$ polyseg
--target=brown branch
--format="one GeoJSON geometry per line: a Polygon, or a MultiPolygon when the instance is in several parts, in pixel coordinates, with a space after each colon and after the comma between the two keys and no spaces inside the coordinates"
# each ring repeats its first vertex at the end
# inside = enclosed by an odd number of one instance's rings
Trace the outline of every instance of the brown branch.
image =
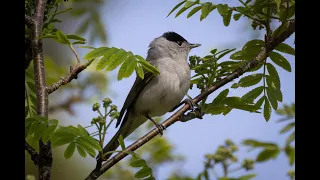
{"type": "Polygon", "coordinates": [[[37,152],[25,141],[25,149],[30,155],[32,160],[33,160],[35,165],[39,165],[39,156],[37,152]]]}
{"type": "MultiPolygon", "coordinates": [[[[228,83],[237,78],[247,71],[257,66],[261,62],[262,62],[267,58],[269,53],[278,45],[287,39],[291,35],[295,32],[295,21],[292,21],[289,26],[278,38],[274,39],[270,42],[267,42],[267,45],[261,49],[260,53],[253,60],[249,61],[229,75],[215,84],[193,99],[193,103],[197,103],[221,87],[228,83]]],[[[91,172],[85,180],[94,180],[98,178],[102,174],[122,159],[128,155],[126,152],[131,151],[134,151],[146,143],[159,134],[158,128],[154,128],[154,129],[126,148],[124,151],[117,154],[102,165],[100,171],[96,170],[96,169],[91,172]]],[[[162,123],[163,126],[167,128],[179,120],[182,115],[190,108],[189,104],[185,104],[181,109],[172,115],[172,116],[162,123]]]]}
{"type": "MultiPolygon", "coordinates": [[[[25,15],[25,23],[29,26],[30,30],[31,43],[32,53],[32,57],[34,65],[35,80],[37,105],[37,114],[44,117],[48,118],[48,94],[46,88],[46,81],[44,64],[43,51],[43,47],[42,40],[38,38],[41,36],[43,23],[44,13],[45,8],[46,4],[46,0],[37,0],[35,10],[33,17],[28,17],[30,16],[25,15]]],[[[39,142],[39,151],[38,176],[38,180],[49,180],[51,176],[52,158],[52,152],[50,142],[44,144],[41,139],[39,142]]]]}
{"type": "Polygon", "coordinates": [[[51,85],[47,87],[47,91],[49,95],[50,94],[55,91],[63,85],[65,85],[72,81],[73,79],[77,79],[77,75],[89,66],[94,60],[91,60],[86,63],[81,65],[81,64],[78,63],[74,68],[72,66],[70,69],[70,74],[65,77],[63,77],[58,81],[51,85]]]}

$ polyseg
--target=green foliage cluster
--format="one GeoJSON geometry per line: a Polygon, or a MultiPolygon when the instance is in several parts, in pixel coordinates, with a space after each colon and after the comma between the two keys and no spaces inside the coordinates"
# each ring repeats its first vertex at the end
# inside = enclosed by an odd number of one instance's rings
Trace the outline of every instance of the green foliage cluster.
{"type": "MultiPolygon", "coordinates": [[[[214,115],[221,114],[226,115],[234,108],[258,113],[262,106],[264,118],[268,121],[271,117],[272,109],[277,110],[279,102],[282,102],[283,96],[281,90],[280,78],[277,70],[274,65],[275,65],[291,73],[291,68],[290,64],[287,60],[281,53],[285,53],[291,55],[295,55],[295,50],[289,44],[281,43],[270,53],[269,58],[250,71],[252,74],[242,77],[238,82],[233,84],[230,88],[246,88],[262,83],[262,85],[257,86],[241,97],[227,97],[229,90],[225,89],[210,103],[206,104],[206,99],[202,101],[202,108],[204,112],[214,115]],[[263,68],[262,72],[258,71],[263,68]]],[[[193,1],[189,1],[185,0],[176,5],[171,11],[168,16],[182,6],[182,8],[176,13],[175,17],[177,17],[191,7],[196,6],[188,13],[187,18],[191,17],[197,12],[201,10],[200,22],[216,9],[223,19],[224,26],[229,26],[233,12],[238,12],[233,15],[235,22],[241,17],[246,17],[252,20],[252,26],[254,30],[259,25],[261,29],[266,28],[267,37],[274,38],[284,31],[294,16],[295,0],[286,1],[276,0],[262,1],[258,0],[254,1],[248,0],[245,2],[238,0],[243,6],[231,7],[226,4],[214,4],[210,2],[201,3],[199,0],[193,1]],[[270,28],[270,24],[272,20],[282,21],[282,23],[273,33],[270,28]]],[[[202,91],[233,72],[247,61],[254,59],[265,45],[265,41],[260,39],[253,39],[244,44],[241,50],[230,55],[230,60],[225,61],[221,61],[222,57],[236,49],[228,49],[217,52],[217,49],[213,49],[210,54],[204,57],[190,56],[190,67],[197,73],[192,77],[191,86],[195,85],[202,91]]]]}
{"type": "MultiPolygon", "coordinates": [[[[239,148],[231,139],[227,139],[224,144],[218,147],[215,153],[205,155],[204,170],[198,174],[195,178],[188,176],[182,176],[177,174],[173,174],[168,180],[208,180],[212,179],[225,180],[247,180],[255,178],[258,174],[247,174],[237,177],[232,176],[232,173],[242,170],[246,171],[253,171],[256,163],[263,163],[269,160],[277,158],[280,153],[284,152],[288,158],[288,164],[293,168],[295,161],[295,148],[293,144],[294,139],[291,139],[293,133],[294,137],[294,132],[289,135],[287,139],[284,147],[281,147],[275,143],[271,142],[266,142],[260,141],[253,139],[247,139],[242,142],[242,147],[250,147],[249,151],[256,150],[260,149],[260,151],[255,159],[246,158],[240,163],[238,163],[238,158],[236,154],[239,148]],[[223,173],[221,177],[216,170],[218,166],[222,167],[223,173]],[[234,166],[239,166],[235,168],[234,166]]],[[[294,117],[295,119],[295,105],[293,104],[289,106],[287,105],[277,111],[278,114],[285,117],[277,121],[279,122],[290,121],[282,130],[281,128],[280,134],[287,132],[292,131],[295,126],[294,117]]],[[[289,170],[287,174],[292,180],[296,179],[295,178],[295,170],[289,170]]]]}
{"type": "MultiPolygon", "coordinates": [[[[295,15],[295,0],[255,0],[239,1],[243,6],[231,7],[227,4],[215,4],[211,2],[190,1],[184,0],[175,6],[168,15],[169,16],[177,9],[176,17],[192,7],[186,18],[190,18],[200,11],[200,22],[216,9],[222,18],[224,26],[229,26],[232,16],[235,21],[245,17],[252,20],[252,28],[266,29],[266,36],[264,40],[254,39],[245,43],[241,50],[233,52],[237,49],[228,49],[220,51],[216,49],[210,50],[211,54],[204,57],[190,56],[190,67],[196,73],[191,79],[191,89],[195,86],[202,92],[206,89],[232,73],[238,68],[243,66],[246,62],[254,59],[269,40],[277,37],[286,30],[295,15]],[[274,31],[269,27],[274,20],[282,23],[274,31]],[[222,60],[225,56],[232,52],[229,60],[222,60]]],[[[25,71],[25,139],[41,140],[45,142],[51,141],[53,147],[67,145],[63,156],[67,159],[73,156],[76,149],[80,156],[86,157],[88,153],[91,157],[95,157],[97,151],[103,158],[102,151],[107,130],[111,124],[119,115],[117,108],[109,97],[102,100],[102,106],[105,111],[100,110],[101,103],[95,103],[91,109],[99,115],[91,120],[91,125],[84,127],[79,124],[75,126],[60,126],[57,119],[47,119],[36,114],[36,88],[34,84],[34,74],[32,64],[25,71]],[[93,126],[98,130],[91,134],[85,129],[93,126]]],[[[216,115],[221,114],[226,115],[233,109],[243,110],[254,113],[261,113],[262,105],[264,118],[268,121],[271,117],[272,109],[285,116],[281,121],[288,121],[294,119],[294,106],[286,106],[278,111],[278,103],[282,101],[281,83],[277,68],[281,68],[291,73],[291,66],[283,54],[295,55],[295,49],[287,44],[281,43],[271,52],[266,60],[250,71],[251,74],[245,76],[231,86],[231,89],[256,86],[241,97],[228,96],[230,89],[223,90],[209,103],[206,98],[201,102],[200,107],[206,114],[216,115]]],[[[81,65],[81,60],[73,45],[86,44],[86,39],[76,34],[82,34],[90,27],[91,19],[103,40],[107,40],[99,15],[96,11],[83,8],[75,10],[68,8],[58,11],[59,7],[63,4],[63,0],[49,0],[46,4],[41,38],[49,38],[61,44],[68,46],[77,58],[77,64],[81,65]],[[66,34],[56,28],[54,24],[62,22],[56,16],[70,11],[74,16],[84,16],[90,14],[80,27],[77,33],[73,34],[66,34]]],[[[146,73],[160,74],[159,70],[150,64],[143,58],[121,48],[111,47],[104,47],[78,46],[91,49],[83,58],[88,61],[97,61],[96,70],[114,71],[119,66],[118,80],[129,77],[136,71],[136,75],[143,79],[146,73]]],[[[196,178],[186,177],[179,179],[210,179],[209,170],[220,164],[224,170],[224,177],[216,176],[221,180],[246,180],[254,178],[256,174],[248,174],[237,178],[229,177],[229,165],[239,161],[234,153],[239,149],[231,140],[227,140],[224,145],[220,146],[215,153],[206,155],[205,169],[196,178]]],[[[294,130],[287,139],[285,147],[281,147],[274,143],[268,142],[263,142],[252,139],[245,140],[243,144],[252,148],[261,150],[256,159],[244,159],[239,169],[252,170],[255,163],[261,163],[278,156],[281,151],[288,155],[289,163],[293,167],[295,149],[292,144],[295,137],[294,130]]],[[[151,153],[147,160],[141,158],[137,153],[124,151],[132,156],[129,165],[134,168],[141,168],[135,173],[134,178],[143,178],[147,180],[155,179],[151,167],[147,164],[154,163],[160,163],[174,159],[170,156],[159,156],[151,153]]],[[[31,16],[35,8],[35,1],[25,0],[25,9],[26,15],[31,16]]],[[[163,146],[154,152],[159,153],[170,154],[172,149],[165,140],[161,142],[163,146]]],[[[54,78],[47,72],[49,84],[53,84],[60,77],[66,74],[67,70],[60,70],[54,78]]],[[[295,125],[294,121],[289,123],[281,130],[281,134],[292,130],[295,125]]],[[[30,29],[25,25],[25,40],[27,45],[30,40],[30,29]]],[[[122,152],[125,148],[124,140],[121,136],[119,140],[122,150],[115,152],[122,152]]],[[[47,61],[46,66],[50,66],[57,70],[56,65],[47,61]]],[[[289,171],[288,175],[294,179],[294,171],[289,171]]],[[[91,82],[92,76],[87,78],[84,82],[91,82]]],[[[180,178],[172,176],[169,180],[175,180],[180,178]]],[[[77,4],[84,0],[76,0],[77,4]]]]}

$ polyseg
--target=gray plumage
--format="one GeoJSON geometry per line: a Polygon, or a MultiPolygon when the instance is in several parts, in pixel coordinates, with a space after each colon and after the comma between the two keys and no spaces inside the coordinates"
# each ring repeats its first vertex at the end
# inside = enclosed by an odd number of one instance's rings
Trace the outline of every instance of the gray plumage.
{"type": "MultiPolygon", "coordinates": [[[[155,75],[149,72],[145,71],[145,75],[144,79],[137,77],[130,91],[120,112],[120,116],[117,122],[116,127],[121,123],[119,130],[104,148],[103,151],[104,153],[115,150],[119,145],[118,140],[120,134],[125,138],[141,125],[148,120],[146,114],[152,117],[162,116],[173,108],[179,103],[187,93],[190,86],[190,69],[187,60],[189,52],[192,48],[200,46],[199,44],[191,44],[175,32],[167,32],[152,41],[149,46],[148,54],[146,60],[151,64],[160,70],[160,75],[155,75]]],[[[108,159],[112,154],[107,154],[104,159],[108,159]]]]}

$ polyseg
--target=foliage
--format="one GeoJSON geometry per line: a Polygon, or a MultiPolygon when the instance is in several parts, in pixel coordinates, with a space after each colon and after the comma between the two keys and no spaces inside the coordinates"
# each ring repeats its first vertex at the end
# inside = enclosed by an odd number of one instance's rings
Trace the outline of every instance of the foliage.
{"type": "MultiPolygon", "coordinates": [[[[202,108],[204,112],[214,115],[221,114],[226,115],[234,108],[244,110],[251,112],[257,112],[263,106],[263,114],[267,122],[271,118],[272,109],[277,110],[279,102],[282,102],[283,96],[281,90],[281,85],[279,76],[274,64],[291,73],[291,68],[290,64],[287,60],[281,53],[295,55],[295,50],[289,44],[281,43],[270,53],[269,57],[264,63],[260,63],[257,67],[251,70],[252,74],[242,77],[238,82],[233,84],[230,88],[236,88],[240,87],[245,88],[260,84],[241,97],[227,97],[229,90],[226,89],[220,93],[212,103],[208,104],[205,103],[206,99],[202,101],[202,108]],[[257,72],[262,68],[261,72],[257,72]]],[[[260,29],[266,29],[266,37],[271,38],[277,37],[288,25],[288,23],[294,16],[295,1],[258,1],[246,1],[238,0],[243,6],[231,7],[227,4],[214,4],[210,2],[201,3],[199,0],[193,1],[184,0],[175,6],[168,15],[170,15],[179,8],[181,8],[174,16],[177,17],[188,9],[192,7],[194,8],[188,13],[187,18],[191,17],[201,10],[200,21],[206,18],[212,12],[216,9],[223,19],[224,26],[229,26],[233,12],[238,12],[232,16],[236,22],[241,17],[246,17],[252,20],[252,26],[254,30],[258,25],[260,29]],[[275,20],[283,22],[273,33],[270,27],[270,23],[275,20]]],[[[214,85],[214,83],[230,74],[245,63],[257,57],[262,47],[265,46],[265,41],[258,39],[249,40],[239,51],[232,53],[229,60],[221,62],[221,58],[236,49],[228,49],[218,52],[216,48],[211,51],[212,55],[208,55],[202,58],[195,56],[190,56],[190,67],[197,73],[192,78],[191,84],[196,86],[202,91],[206,88],[214,85]]]]}
{"type": "MultiPolygon", "coordinates": [[[[216,9],[225,26],[230,26],[232,16],[235,21],[245,17],[252,21],[251,25],[254,30],[257,28],[266,30],[265,39],[254,39],[247,42],[240,50],[232,49],[227,49],[220,51],[216,49],[211,50],[209,55],[203,57],[195,56],[190,56],[190,67],[195,73],[191,80],[190,90],[195,86],[203,92],[207,89],[232,73],[247,62],[257,57],[266,43],[284,32],[295,15],[295,1],[270,0],[266,1],[258,0],[254,1],[248,0],[244,2],[240,0],[241,6],[231,7],[227,4],[215,4],[211,2],[190,1],[184,0],[175,6],[168,15],[177,10],[176,17],[192,7],[194,8],[188,13],[187,18],[193,16],[200,11],[200,22],[216,9]],[[269,25],[276,20],[282,24],[273,30],[269,25]],[[229,60],[223,60],[227,54],[232,53],[229,60]]],[[[41,140],[45,142],[51,141],[52,147],[67,145],[63,156],[67,159],[72,157],[76,149],[80,156],[85,158],[88,154],[94,158],[97,151],[102,156],[106,133],[112,122],[120,116],[117,108],[108,97],[102,100],[103,113],[100,109],[101,103],[95,103],[91,109],[99,115],[93,118],[90,125],[85,127],[79,124],[75,126],[60,126],[58,120],[45,118],[36,114],[37,105],[36,98],[37,90],[34,83],[34,74],[32,65],[25,69],[25,138],[34,142],[41,140]],[[95,127],[97,132],[89,134],[86,128],[95,127]]],[[[278,103],[283,101],[280,78],[277,68],[281,68],[291,73],[291,66],[283,54],[295,55],[295,49],[287,44],[281,43],[270,53],[268,58],[253,69],[236,83],[232,84],[231,89],[254,87],[241,97],[228,96],[230,89],[223,89],[211,102],[207,102],[207,96],[201,103],[199,107],[207,114],[216,115],[221,114],[226,115],[233,109],[243,110],[253,113],[262,113],[267,122],[271,117],[272,109],[287,117],[279,121],[288,121],[294,119],[294,106],[286,106],[282,109],[278,109],[278,103]]],[[[81,37],[92,25],[98,33],[91,33],[90,41],[94,41],[96,36],[106,42],[106,34],[97,10],[83,6],[77,9],[67,8],[59,11],[65,2],[61,0],[48,0],[45,8],[42,33],[40,39],[48,38],[68,47],[74,54],[77,60],[77,65],[80,65],[82,60],[75,49],[74,45],[87,43],[85,38],[81,37]],[[74,16],[82,17],[87,16],[75,34],[66,34],[56,28],[55,24],[63,22],[57,16],[70,11],[74,16]]],[[[78,46],[82,48],[92,49],[82,59],[98,61],[95,70],[101,70],[112,71],[119,66],[118,80],[129,77],[135,70],[137,76],[143,79],[147,71],[156,75],[160,74],[159,70],[150,64],[143,58],[121,48],[111,47],[78,46]]],[[[140,169],[134,174],[135,178],[155,179],[153,169],[155,165],[176,160],[172,155],[173,149],[165,139],[153,139],[153,149],[144,148],[139,154],[125,151],[133,157],[129,163],[130,167],[140,169]]],[[[216,175],[217,179],[224,180],[238,179],[245,180],[254,178],[256,174],[247,174],[236,178],[228,176],[233,170],[229,170],[230,165],[238,162],[238,158],[234,155],[238,148],[231,140],[226,140],[225,144],[219,147],[215,153],[207,154],[204,169],[196,178],[176,176],[171,176],[169,180],[180,179],[210,179],[209,171],[220,165],[224,171],[223,177],[216,175]]],[[[295,130],[287,138],[285,148],[271,142],[263,142],[252,139],[245,140],[243,144],[254,149],[261,149],[256,159],[244,159],[239,168],[234,170],[243,169],[247,171],[254,169],[254,163],[262,163],[276,157],[283,151],[288,157],[290,166],[294,165],[295,148],[292,144],[295,138],[295,130]]],[[[47,83],[52,85],[61,77],[68,73],[67,69],[58,66],[50,60],[45,60],[47,83]]],[[[63,88],[72,90],[79,89],[82,93],[87,87],[92,85],[99,89],[98,79],[102,82],[106,79],[95,78],[94,73],[76,83],[71,83],[63,88]]],[[[25,14],[31,17],[35,9],[35,1],[25,0],[25,14]]],[[[71,103],[87,100],[80,93],[79,97],[71,97],[66,108],[70,108],[71,103]]],[[[284,126],[280,133],[292,131],[295,126],[294,121],[284,126]]],[[[31,40],[29,27],[25,25],[25,42],[26,46],[31,40]]],[[[119,140],[122,150],[115,152],[123,152],[125,148],[124,140],[121,136],[119,140]]],[[[288,175],[294,179],[294,171],[289,171],[288,175]]],[[[26,54],[30,53],[30,46],[26,48],[26,54]]],[[[71,1],[81,4],[84,0],[71,1]]],[[[128,178],[133,174],[128,173],[128,178]]]]}
{"type": "MultiPolygon", "coordinates": [[[[204,170],[198,174],[195,178],[188,176],[182,176],[178,174],[174,174],[167,180],[208,180],[212,179],[225,180],[247,180],[255,178],[256,174],[251,173],[243,175],[239,177],[232,177],[231,174],[238,171],[243,170],[246,172],[249,171],[253,171],[256,163],[263,163],[269,160],[274,159],[278,157],[279,153],[283,152],[287,155],[290,167],[294,166],[295,160],[295,148],[291,145],[293,140],[292,139],[291,144],[286,143],[285,147],[281,148],[278,144],[271,142],[264,142],[253,139],[247,139],[242,142],[243,145],[248,147],[248,145],[251,149],[262,149],[255,159],[244,158],[240,165],[236,153],[239,148],[231,139],[227,139],[224,144],[218,147],[215,153],[205,155],[204,170]],[[223,171],[223,176],[219,175],[217,170],[217,166],[221,166],[223,171]],[[239,167],[231,168],[235,166],[239,167]]],[[[294,118],[295,113],[294,104],[290,106],[286,105],[281,109],[278,110],[279,115],[286,116],[277,122],[292,121],[293,119],[293,122],[289,122],[280,132],[281,134],[290,129],[294,128],[294,125],[287,128],[290,124],[294,123],[294,118]]],[[[295,179],[295,174],[294,170],[289,170],[287,174],[292,180],[295,179]]],[[[290,138],[290,134],[288,138],[290,138]]]]}

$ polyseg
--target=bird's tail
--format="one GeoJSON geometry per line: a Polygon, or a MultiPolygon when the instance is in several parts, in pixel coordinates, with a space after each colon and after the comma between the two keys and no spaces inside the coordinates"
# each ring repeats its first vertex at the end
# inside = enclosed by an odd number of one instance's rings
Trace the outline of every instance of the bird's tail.
{"type": "MultiPolygon", "coordinates": [[[[123,122],[125,122],[124,125],[121,125],[118,131],[103,149],[103,154],[107,153],[107,152],[116,150],[120,144],[119,145],[118,139],[120,136],[121,134],[124,139],[128,136],[144,122],[146,121],[146,118],[144,117],[139,116],[139,117],[128,115],[131,113],[126,113],[125,118],[124,116],[123,122]],[[134,117],[136,118],[133,118],[134,117]]],[[[104,157],[104,160],[108,160],[112,154],[111,152],[110,154],[106,154],[104,157]]],[[[100,159],[100,155],[99,156],[98,154],[97,159],[100,159]]]]}

